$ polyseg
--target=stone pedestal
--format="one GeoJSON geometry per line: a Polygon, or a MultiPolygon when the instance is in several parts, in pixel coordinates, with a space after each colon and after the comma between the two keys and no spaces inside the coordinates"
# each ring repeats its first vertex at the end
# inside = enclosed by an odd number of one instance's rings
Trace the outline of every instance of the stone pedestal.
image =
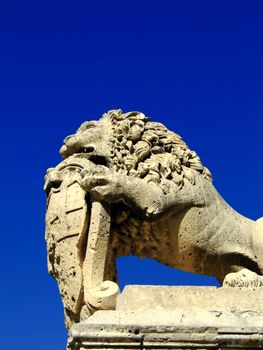
{"type": "Polygon", "coordinates": [[[231,288],[201,287],[134,286],[127,286],[119,297],[115,311],[99,311],[87,320],[73,326],[69,333],[68,349],[73,350],[96,349],[163,349],[248,349],[263,348],[263,289],[250,290],[231,288]]]}

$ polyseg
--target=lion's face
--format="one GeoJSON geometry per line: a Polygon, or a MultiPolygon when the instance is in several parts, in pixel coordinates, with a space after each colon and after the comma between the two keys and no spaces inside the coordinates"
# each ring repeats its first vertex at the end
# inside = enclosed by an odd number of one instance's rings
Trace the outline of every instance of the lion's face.
{"type": "Polygon", "coordinates": [[[100,120],[98,121],[91,121],[83,123],[77,131],[76,133],[65,138],[63,142],[63,145],[60,150],[60,154],[64,159],[74,154],[78,153],[85,153],[90,160],[97,158],[97,162],[105,165],[110,161],[110,157],[111,145],[110,140],[112,133],[112,128],[111,123],[104,120],[100,120]]]}

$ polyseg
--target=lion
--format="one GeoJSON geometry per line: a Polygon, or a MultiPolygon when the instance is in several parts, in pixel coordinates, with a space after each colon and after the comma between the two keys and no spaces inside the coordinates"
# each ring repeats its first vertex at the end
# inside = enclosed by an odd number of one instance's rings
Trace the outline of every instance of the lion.
{"type": "Polygon", "coordinates": [[[64,159],[75,154],[84,153],[96,164],[93,168],[82,170],[81,187],[98,200],[112,204],[111,248],[115,258],[130,254],[141,257],[149,257],[169,266],[182,270],[216,277],[219,282],[227,286],[263,286],[263,258],[262,249],[263,245],[262,220],[253,221],[239,214],[228,205],[213,186],[211,173],[202,163],[196,152],[191,150],[179,135],[169,130],[160,123],[152,122],[143,113],[137,112],[124,113],[120,110],[111,110],[98,121],[89,121],[82,124],[75,134],[66,138],[60,152],[64,159]]]}
{"type": "Polygon", "coordinates": [[[55,168],[48,169],[45,187],[48,199],[46,221],[46,237],[48,249],[48,262],[49,272],[58,282],[64,306],[67,327],[88,317],[101,306],[85,301],[85,265],[89,219],[90,198],[100,203],[106,203],[110,208],[110,232],[105,274],[107,280],[117,282],[117,277],[115,264],[117,257],[131,255],[151,258],[169,266],[186,271],[215,277],[225,287],[236,287],[253,288],[263,286],[263,218],[253,221],[239,214],[228,205],[213,186],[211,173],[202,163],[196,152],[191,150],[179,135],[169,130],[161,123],[153,122],[141,112],[124,113],[120,110],[111,110],[103,115],[98,121],[85,121],[74,134],[66,137],[60,150],[63,161],[55,168]]]}
{"type": "Polygon", "coordinates": [[[69,213],[79,211],[77,222],[73,216],[71,222],[78,228],[73,230],[69,223],[59,216],[60,197],[55,201],[54,197],[48,205],[50,209],[47,215],[47,239],[49,255],[49,271],[59,281],[61,294],[64,299],[66,317],[75,322],[85,318],[90,312],[81,317],[81,311],[85,306],[83,299],[83,264],[85,252],[87,222],[81,226],[78,221],[85,220],[85,193],[99,202],[110,205],[111,215],[109,250],[106,263],[106,274],[109,280],[117,281],[115,262],[117,257],[129,255],[151,258],[171,267],[186,271],[215,277],[223,286],[253,288],[263,286],[263,219],[253,221],[239,214],[228,205],[213,186],[211,173],[202,163],[196,152],[191,150],[179,135],[167,129],[163,124],[151,121],[143,113],[137,112],[124,113],[120,110],[111,110],[103,115],[98,121],[85,121],[76,132],[65,139],[59,152],[64,160],[54,169],[48,171],[46,182],[46,190],[49,197],[50,187],[54,189],[54,194],[60,195],[58,187],[62,185],[61,172],[68,160],[82,159],[82,170],[67,175],[72,193],[79,190],[78,183],[83,192],[77,202],[82,201],[80,206],[67,211],[69,213]],[[67,292],[65,284],[68,279],[70,285],[76,281],[78,287],[67,292]],[[75,230],[83,233],[77,235],[75,230]],[[66,266],[63,271],[61,264],[66,266]]]}

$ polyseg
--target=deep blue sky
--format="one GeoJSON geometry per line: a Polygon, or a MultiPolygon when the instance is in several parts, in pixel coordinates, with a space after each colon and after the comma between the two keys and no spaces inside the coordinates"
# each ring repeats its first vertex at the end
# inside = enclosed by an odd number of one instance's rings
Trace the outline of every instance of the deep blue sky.
{"type": "MultiPolygon", "coordinates": [[[[1,213],[1,252],[0,256],[1,276],[1,349],[58,350],[65,348],[66,335],[63,324],[63,314],[56,284],[47,274],[44,235],[45,194],[42,190],[45,169],[60,161],[58,150],[64,137],[75,130],[83,120],[99,118],[103,112],[113,108],[142,111],[154,120],[161,121],[181,135],[200,156],[213,174],[215,185],[224,197],[235,209],[253,219],[262,216],[263,187],[262,183],[263,79],[263,1],[239,1],[136,1],[98,1],[10,1],[2,2],[0,12],[0,111],[2,128],[1,213]]],[[[127,258],[118,262],[121,286],[130,283],[174,284],[212,284],[213,280],[186,275],[153,262],[127,258]]]]}

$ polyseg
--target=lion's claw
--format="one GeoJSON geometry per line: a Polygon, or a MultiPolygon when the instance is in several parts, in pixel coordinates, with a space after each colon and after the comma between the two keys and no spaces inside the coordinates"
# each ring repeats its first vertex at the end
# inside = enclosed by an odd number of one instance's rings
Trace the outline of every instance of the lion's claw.
{"type": "Polygon", "coordinates": [[[97,199],[103,201],[114,202],[118,201],[121,196],[123,189],[121,185],[121,179],[112,171],[106,167],[101,165],[97,165],[94,169],[90,170],[86,170],[86,169],[81,172],[82,179],[80,184],[84,190],[92,195],[97,199]]]}
{"type": "Polygon", "coordinates": [[[262,287],[263,285],[263,276],[260,276],[254,272],[251,271],[247,269],[243,269],[238,272],[230,273],[226,276],[223,282],[223,287],[228,287],[251,288],[255,288],[262,287]]]}

